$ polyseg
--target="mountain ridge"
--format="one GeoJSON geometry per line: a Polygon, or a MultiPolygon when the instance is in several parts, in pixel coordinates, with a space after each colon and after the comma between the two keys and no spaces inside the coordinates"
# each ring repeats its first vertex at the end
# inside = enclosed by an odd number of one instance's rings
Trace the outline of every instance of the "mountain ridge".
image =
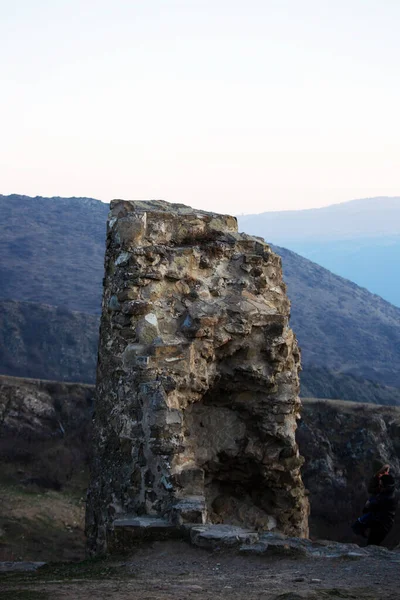
{"type": "Polygon", "coordinates": [[[250,227],[249,232],[264,237],[271,243],[282,244],[285,240],[296,241],[310,239],[322,241],[328,239],[344,239],[362,237],[379,237],[383,235],[400,235],[400,197],[374,197],[376,198],[357,199],[324,207],[298,210],[282,211],[267,211],[257,214],[238,215],[237,219],[241,227],[250,227]],[[267,230],[270,224],[271,229],[267,230]]]}
{"type": "MultiPolygon", "coordinates": [[[[87,314],[91,330],[96,330],[101,302],[107,207],[102,201],[88,199],[83,203],[77,198],[54,201],[50,199],[0,196],[0,205],[3,214],[0,223],[0,247],[2,259],[0,266],[0,300],[4,302],[11,296],[14,301],[60,307],[66,311],[71,311],[70,323],[76,324],[79,320],[73,311],[87,314]]],[[[314,368],[317,390],[324,390],[331,397],[335,379],[338,388],[348,390],[347,394],[353,398],[356,385],[353,380],[344,382],[344,377],[367,379],[379,384],[400,388],[400,376],[396,367],[400,359],[400,309],[369,292],[284,248],[272,246],[282,257],[284,274],[292,304],[292,326],[298,337],[302,351],[305,380],[310,391],[310,376],[306,377],[314,368]]],[[[64,373],[60,366],[52,365],[45,377],[67,380],[71,375],[71,366],[64,373]]],[[[21,303],[20,312],[14,312],[17,325],[13,326],[21,339],[21,323],[26,321],[29,310],[21,303]]],[[[46,360],[45,356],[35,358],[43,365],[34,372],[41,378],[46,360]]],[[[48,318],[42,308],[37,315],[37,323],[45,323],[48,318]]],[[[94,350],[90,369],[93,374],[96,358],[96,343],[90,342],[94,350]]],[[[373,389],[369,387],[362,392],[366,398],[372,398],[373,389]]],[[[384,400],[389,392],[380,390],[375,397],[384,400]]],[[[93,381],[93,376],[79,375],[79,381],[93,381]]],[[[27,367],[28,351],[22,354],[27,367]]],[[[18,370],[8,374],[28,375],[18,370]]],[[[9,365],[15,358],[2,360],[9,365]]],[[[43,325],[36,325],[39,334],[43,325]]],[[[29,348],[33,349],[31,338],[29,348]]],[[[82,332],[77,332],[77,340],[82,332]]],[[[12,329],[8,328],[8,337],[12,329]]]]}
{"type": "Polygon", "coordinates": [[[396,306],[400,306],[400,282],[397,276],[398,266],[400,259],[400,197],[377,197],[368,199],[360,199],[320,208],[295,211],[265,212],[258,215],[239,215],[238,221],[241,228],[245,228],[249,233],[263,237],[270,243],[287,248],[312,261],[384,298],[396,306]]]}

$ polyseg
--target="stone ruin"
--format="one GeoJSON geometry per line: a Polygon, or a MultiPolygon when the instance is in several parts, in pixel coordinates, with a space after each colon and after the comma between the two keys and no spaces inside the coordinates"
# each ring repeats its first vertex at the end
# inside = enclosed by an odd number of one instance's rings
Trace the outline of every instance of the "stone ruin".
{"type": "Polygon", "coordinates": [[[192,524],[219,523],[304,537],[308,535],[308,504],[300,474],[302,462],[295,440],[296,421],[300,409],[298,372],[300,361],[296,338],[288,325],[290,306],[282,278],[281,261],[263,240],[237,232],[237,219],[162,201],[115,201],[111,205],[108,228],[93,440],[94,452],[86,520],[89,552],[93,554],[112,550],[120,525],[140,533],[150,527],[155,531],[186,531],[192,524]]]}

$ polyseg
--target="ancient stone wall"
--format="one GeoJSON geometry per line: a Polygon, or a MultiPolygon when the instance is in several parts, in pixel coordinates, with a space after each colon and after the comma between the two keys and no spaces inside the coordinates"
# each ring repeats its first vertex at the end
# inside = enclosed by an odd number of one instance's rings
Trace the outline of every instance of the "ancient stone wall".
{"type": "Polygon", "coordinates": [[[261,239],[238,233],[236,219],[159,201],[139,202],[113,201],[109,216],[94,428],[94,456],[87,508],[87,533],[91,553],[105,551],[116,519],[126,516],[159,516],[178,527],[187,523],[227,523],[267,530],[276,528],[288,534],[307,536],[308,505],[300,475],[301,460],[295,440],[296,419],[299,411],[299,354],[295,338],[288,324],[290,307],[281,275],[281,261],[261,239]]]}

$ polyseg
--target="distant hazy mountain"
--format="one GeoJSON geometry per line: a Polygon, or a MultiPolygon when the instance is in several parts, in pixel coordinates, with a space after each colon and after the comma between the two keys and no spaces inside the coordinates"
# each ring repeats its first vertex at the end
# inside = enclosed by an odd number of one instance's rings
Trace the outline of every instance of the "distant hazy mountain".
{"type": "MultiPolygon", "coordinates": [[[[34,304],[3,303],[3,319],[0,323],[0,372],[12,375],[38,377],[71,381],[93,381],[96,361],[97,325],[101,298],[107,205],[91,199],[48,199],[13,196],[0,198],[0,239],[1,243],[0,272],[5,285],[0,284],[0,296],[21,300],[38,299],[54,306],[45,307],[34,304]],[[71,307],[78,309],[82,314],[67,311],[71,307]]],[[[305,395],[356,400],[397,403],[400,390],[381,389],[373,383],[364,385],[357,378],[400,388],[400,310],[364,289],[283,248],[274,248],[282,256],[284,275],[292,302],[292,324],[302,348],[305,395]]]]}
{"type": "Polygon", "coordinates": [[[302,350],[302,359],[305,366],[317,366],[367,379],[391,386],[400,387],[400,371],[398,367],[400,359],[400,309],[355,284],[332,273],[326,269],[286,249],[272,246],[274,250],[282,257],[284,278],[288,286],[288,293],[292,303],[292,315],[291,324],[299,340],[302,350]]]}
{"type": "Polygon", "coordinates": [[[278,243],[275,238],[285,241],[305,240],[309,238],[322,241],[329,239],[352,239],[369,237],[373,238],[385,235],[400,235],[400,197],[375,197],[377,198],[360,199],[315,209],[288,211],[266,212],[255,215],[242,215],[237,218],[242,229],[258,235],[266,234],[267,239],[274,243],[278,243]]]}
{"type": "Polygon", "coordinates": [[[398,273],[400,262],[400,198],[387,198],[383,197],[351,201],[318,209],[296,211],[268,212],[257,215],[246,215],[238,217],[240,229],[265,238],[269,242],[288,248],[309,259],[381,296],[396,306],[400,306],[400,280],[398,273]]]}

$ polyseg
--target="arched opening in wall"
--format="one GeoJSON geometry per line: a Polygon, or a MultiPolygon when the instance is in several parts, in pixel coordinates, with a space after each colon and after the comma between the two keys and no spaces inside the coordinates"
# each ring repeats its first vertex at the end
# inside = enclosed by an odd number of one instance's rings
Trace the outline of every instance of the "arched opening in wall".
{"type": "Polygon", "coordinates": [[[259,529],[273,529],[278,524],[275,515],[290,508],[290,499],[278,494],[287,473],[271,468],[288,449],[284,440],[262,431],[255,415],[251,415],[249,411],[241,409],[232,402],[232,393],[219,387],[209,391],[200,402],[194,403],[185,410],[185,430],[189,453],[196,468],[202,471],[203,479],[203,490],[207,511],[207,518],[209,522],[246,526],[259,529]]]}

